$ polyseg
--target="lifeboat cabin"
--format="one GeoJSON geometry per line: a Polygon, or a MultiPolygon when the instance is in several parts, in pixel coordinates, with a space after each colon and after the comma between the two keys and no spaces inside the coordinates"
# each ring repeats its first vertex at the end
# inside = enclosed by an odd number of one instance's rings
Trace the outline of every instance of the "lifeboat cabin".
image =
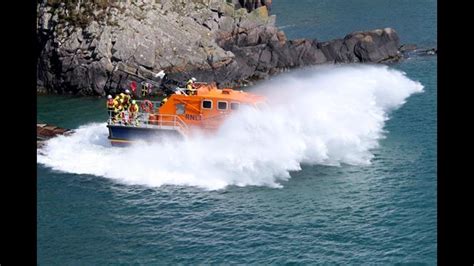
{"type": "Polygon", "coordinates": [[[147,100],[143,101],[136,101],[140,107],[138,113],[134,114],[128,114],[128,112],[122,112],[117,120],[117,114],[110,115],[107,125],[109,132],[109,138],[113,146],[120,146],[132,143],[138,140],[147,140],[154,139],[165,136],[171,137],[185,138],[192,134],[193,129],[199,129],[200,132],[211,133],[218,129],[226,117],[238,110],[243,105],[251,106],[257,108],[266,102],[263,96],[252,94],[247,92],[234,90],[229,88],[218,89],[215,83],[195,83],[197,87],[193,94],[188,94],[183,89],[177,88],[174,94],[170,95],[165,102],[155,102],[147,100]]]}

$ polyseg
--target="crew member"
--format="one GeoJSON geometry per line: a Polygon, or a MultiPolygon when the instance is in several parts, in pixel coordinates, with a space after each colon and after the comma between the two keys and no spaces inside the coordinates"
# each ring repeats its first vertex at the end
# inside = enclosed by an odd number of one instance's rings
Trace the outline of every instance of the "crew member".
{"type": "Polygon", "coordinates": [[[118,96],[118,99],[119,103],[124,99],[125,95],[124,93],[120,93],[118,96]]]}
{"type": "Polygon", "coordinates": [[[125,93],[123,97],[124,107],[127,111],[130,105],[131,99],[130,91],[127,88],[125,91],[125,93]]]}
{"type": "Polygon", "coordinates": [[[120,100],[121,100],[119,95],[116,95],[116,96],[113,101],[113,111],[112,122],[114,123],[118,121],[121,110],[122,106],[121,108],[120,100]]]}
{"type": "Polygon", "coordinates": [[[195,95],[196,90],[195,87],[196,78],[192,77],[189,81],[188,79],[187,85],[186,88],[187,86],[187,91],[189,95],[195,95]]]}
{"type": "Polygon", "coordinates": [[[115,120],[118,120],[121,124],[124,120],[125,114],[124,110],[123,99],[119,99],[119,100],[115,106],[114,113],[115,111],[116,117],[115,115],[115,120]]]}
{"type": "Polygon", "coordinates": [[[109,118],[113,118],[114,116],[113,111],[114,113],[114,101],[111,95],[108,95],[107,98],[107,102],[106,104],[109,116],[109,118]]]}
{"type": "Polygon", "coordinates": [[[128,108],[129,116],[129,120],[131,124],[137,125],[139,124],[138,121],[137,116],[138,118],[139,107],[137,103],[136,104],[136,100],[132,100],[131,103],[130,107],[128,108]]]}

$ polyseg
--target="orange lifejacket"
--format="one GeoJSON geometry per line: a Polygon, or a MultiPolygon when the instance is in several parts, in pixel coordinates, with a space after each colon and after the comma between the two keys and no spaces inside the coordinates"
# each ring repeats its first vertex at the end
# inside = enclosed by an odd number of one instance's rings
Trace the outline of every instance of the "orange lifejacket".
{"type": "Polygon", "coordinates": [[[124,100],[124,104],[126,105],[129,104],[129,99],[130,99],[128,95],[126,95],[123,100],[124,100]]]}
{"type": "Polygon", "coordinates": [[[131,104],[129,108],[129,112],[133,113],[138,112],[138,105],[136,104],[131,104]]]}
{"type": "Polygon", "coordinates": [[[108,99],[107,102],[107,108],[109,109],[113,109],[115,104],[114,105],[114,100],[112,99],[108,99]]]}

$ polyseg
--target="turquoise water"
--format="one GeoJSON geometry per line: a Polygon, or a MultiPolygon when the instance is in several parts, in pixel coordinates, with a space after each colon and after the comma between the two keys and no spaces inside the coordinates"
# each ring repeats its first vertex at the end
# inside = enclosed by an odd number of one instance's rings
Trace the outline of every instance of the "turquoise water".
{"type": "MultiPolygon", "coordinates": [[[[235,263],[248,264],[292,263],[303,264],[327,263],[348,264],[424,263],[436,265],[436,112],[436,57],[418,57],[391,67],[404,71],[409,78],[421,82],[425,92],[411,95],[403,106],[390,113],[384,127],[386,137],[379,141],[379,147],[371,151],[374,157],[370,166],[352,165],[331,166],[318,164],[302,164],[301,171],[290,171],[291,179],[281,181],[281,188],[263,185],[228,186],[224,189],[207,190],[190,186],[149,186],[126,183],[96,175],[83,174],[79,171],[63,172],[38,164],[37,211],[38,264],[116,264],[120,263],[159,264],[235,263]]],[[[436,44],[436,1],[354,1],[302,1],[295,7],[294,1],[274,1],[273,10],[278,16],[278,23],[291,38],[305,37],[327,40],[354,30],[391,26],[398,30],[403,42],[412,42],[425,45],[436,44]]],[[[74,129],[93,122],[103,122],[105,105],[103,99],[54,96],[38,96],[38,120],[74,129]]],[[[125,158],[116,165],[128,163],[125,158]]]]}
{"type": "Polygon", "coordinates": [[[437,43],[437,0],[420,0],[416,1],[404,0],[380,0],[376,1],[368,0],[357,0],[353,1],[337,0],[305,0],[287,1],[276,1],[271,12],[277,16],[277,23],[285,32],[288,38],[311,38],[325,41],[336,38],[343,38],[347,33],[372,29],[389,27],[393,28],[398,32],[401,43],[414,43],[421,47],[435,47],[437,43]]]}

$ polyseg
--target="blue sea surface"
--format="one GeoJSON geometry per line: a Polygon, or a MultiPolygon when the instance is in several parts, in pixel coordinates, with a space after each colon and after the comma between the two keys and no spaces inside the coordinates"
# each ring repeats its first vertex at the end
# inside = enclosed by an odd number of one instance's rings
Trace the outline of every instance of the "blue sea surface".
{"type": "MultiPolygon", "coordinates": [[[[370,166],[338,166],[302,165],[302,171],[292,172],[290,180],[282,182],[283,188],[244,186],[212,191],[183,186],[165,186],[157,188],[119,183],[111,179],[90,175],[63,173],[38,164],[37,171],[37,245],[38,265],[166,264],[321,264],[374,264],[419,263],[432,265],[437,263],[436,202],[437,176],[437,57],[416,57],[391,66],[407,73],[408,77],[423,84],[424,92],[410,96],[402,107],[392,112],[384,128],[387,132],[379,147],[372,152],[375,156],[370,166]]],[[[289,1],[273,1],[272,13],[277,14],[277,23],[289,38],[307,38],[325,40],[341,37],[350,32],[391,26],[400,34],[402,43],[413,43],[427,47],[436,45],[436,1],[393,1],[387,0],[371,1],[311,0],[289,1]]],[[[38,120],[73,129],[90,122],[103,122],[105,104],[103,99],[59,96],[38,96],[38,120]]]]}

